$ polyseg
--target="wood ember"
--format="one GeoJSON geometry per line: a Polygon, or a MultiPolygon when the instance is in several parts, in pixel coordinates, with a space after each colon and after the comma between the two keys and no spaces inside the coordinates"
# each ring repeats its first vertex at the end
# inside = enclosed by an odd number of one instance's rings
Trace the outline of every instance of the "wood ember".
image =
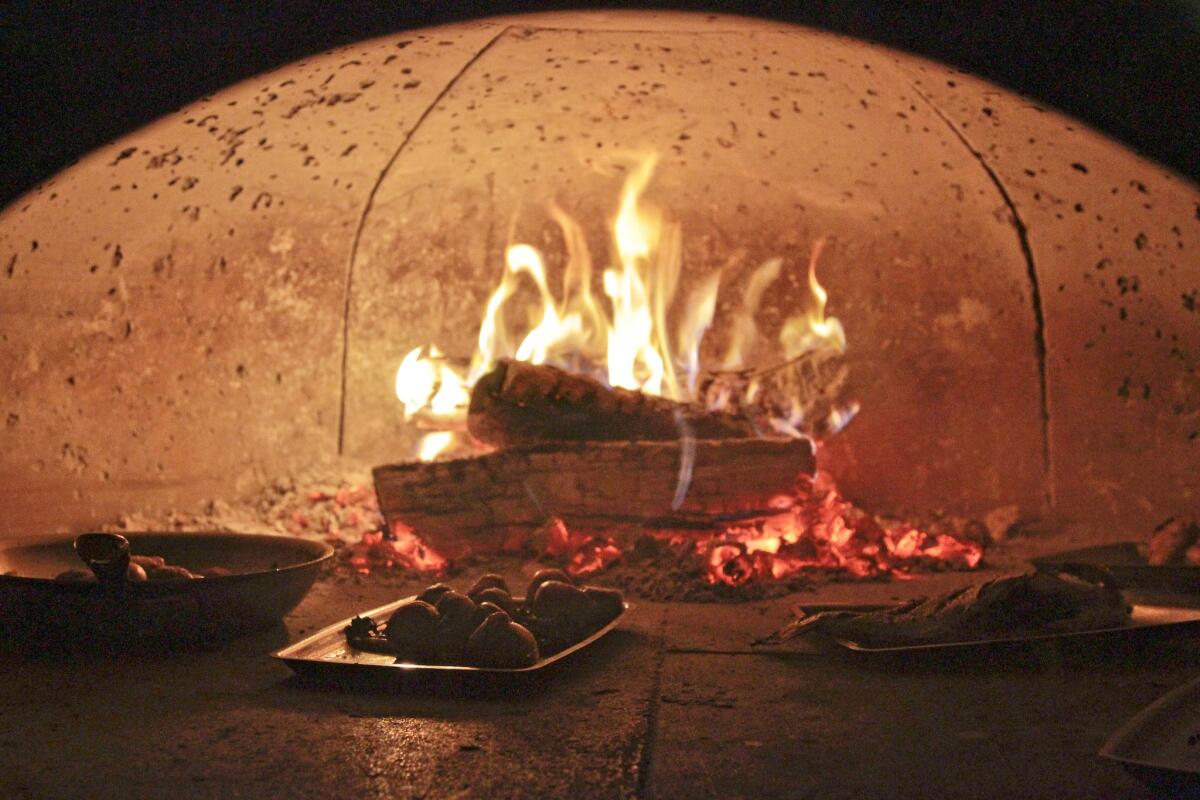
{"type": "Polygon", "coordinates": [[[780,597],[835,580],[837,576],[817,572],[793,575],[783,580],[735,586],[710,583],[706,578],[705,562],[698,557],[694,540],[681,538],[674,541],[653,535],[643,535],[638,538],[624,557],[598,579],[602,584],[615,586],[632,595],[649,600],[695,602],[747,601],[780,597]]]}
{"type": "Polygon", "coordinates": [[[230,500],[210,500],[193,509],[164,509],[130,512],[122,515],[115,523],[102,528],[115,532],[155,530],[164,531],[219,531],[291,535],[324,541],[336,547],[359,542],[365,534],[381,531],[383,525],[374,491],[365,480],[365,470],[347,471],[298,477],[284,476],[249,494],[230,500]]]}
{"type": "Polygon", "coordinates": [[[400,522],[445,555],[495,550],[541,526],[549,517],[558,517],[573,531],[595,531],[614,535],[649,529],[716,530],[733,521],[775,513],[794,502],[797,479],[816,470],[812,442],[802,439],[728,439],[716,441],[550,442],[511,448],[479,457],[424,463],[409,463],[376,467],[374,475],[382,513],[394,527],[400,522]],[[688,451],[694,457],[687,494],[675,504],[681,460],[688,451]]]}
{"type": "Polygon", "coordinates": [[[467,429],[478,440],[500,447],[552,440],[671,441],[687,437],[703,440],[757,437],[756,425],[746,416],[710,411],[698,404],[680,402],[635,391],[609,387],[592,378],[550,366],[506,360],[478,380],[471,394],[467,429]]]}

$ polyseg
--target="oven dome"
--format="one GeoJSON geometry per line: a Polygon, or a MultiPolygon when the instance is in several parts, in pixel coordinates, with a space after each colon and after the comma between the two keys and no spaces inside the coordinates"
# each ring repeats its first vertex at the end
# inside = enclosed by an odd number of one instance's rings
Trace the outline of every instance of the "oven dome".
{"type": "Polygon", "coordinates": [[[818,236],[831,238],[820,267],[833,312],[846,324],[859,418],[828,444],[824,455],[847,495],[876,510],[942,509],[975,515],[1011,503],[1027,515],[1146,528],[1167,515],[1200,511],[1195,477],[1200,467],[1200,191],[1078,123],[978,79],[882,47],[776,22],[693,14],[613,11],[556,13],[484,20],[384,37],[312,57],[222,91],[106,146],[12,205],[0,217],[4,450],[0,458],[5,535],[95,524],[134,507],[185,504],[259,486],[297,465],[344,455],[373,463],[404,457],[415,437],[392,393],[392,375],[405,351],[430,341],[466,352],[511,234],[537,241],[551,256],[563,246],[542,209],[552,199],[600,236],[620,181],[608,168],[613,153],[657,151],[660,167],[646,196],[682,224],[685,281],[723,267],[732,291],[765,257],[780,256],[786,268],[760,314],[766,328],[799,304],[809,249],[818,236]]]}

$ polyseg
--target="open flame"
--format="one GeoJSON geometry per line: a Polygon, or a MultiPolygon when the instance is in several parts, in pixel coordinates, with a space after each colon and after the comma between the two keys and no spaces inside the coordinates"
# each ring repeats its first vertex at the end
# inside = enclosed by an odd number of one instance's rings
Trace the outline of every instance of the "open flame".
{"type": "MultiPolygon", "coordinates": [[[[704,399],[714,409],[752,406],[769,427],[782,434],[800,436],[813,408],[806,398],[815,393],[793,377],[785,387],[776,386],[774,373],[792,374],[800,366],[823,363],[845,351],[845,338],[841,322],[824,314],[828,295],[815,276],[823,240],[814,245],[808,272],[811,301],[805,311],[784,321],[779,342],[785,361],[764,375],[745,366],[761,342],[755,320],[764,294],[781,273],[783,260],[773,258],[757,268],[742,291],[743,301],[731,322],[729,344],[717,370],[705,374],[700,356],[701,342],[713,323],[722,276],[719,269],[702,278],[679,304],[677,296],[682,262],[682,229],[642,199],[658,159],[653,153],[639,158],[627,174],[611,226],[615,264],[601,271],[599,285],[607,303],[596,295],[592,263],[582,228],[563,211],[553,205],[548,212],[561,231],[568,253],[557,298],[552,290],[542,254],[530,244],[516,242],[507,248],[502,278],[485,305],[476,349],[468,365],[455,365],[434,346],[415,348],[403,358],[394,382],[407,419],[435,429],[418,444],[417,457],[426,460],[471,447],[463,430],[471,385],[503,358],[550,364],[591,375],[615,386],[680,400],[704,399]],[[534,308],[510,309],[522,284],[531,284],[540,304],[534,308]],[[668,318],[677,318],[673,331],[668,318]]],[[[857,409],[850,406],[825,409],[822,417],[840,429],[857,409]]]]}
{"type": "MultiPolygon", "coordinates": [[[[394,383],[406,418],[431,431],[423,436],[415,455],[423,460],[480,449],[465,433],[471,385],[504,358],[552,365],[590,375],[618,387],[745,414],[776,434],[820,437],[834,434],[852,420],[858,405],[841,401],[847,376],[844,329],[838,319],[825,315],[828,295],[815,274],[825,241],[814,243],[808,265],[809,301],[801,312],[783,322],[778,341],[783,360],[763,367],[757,363],[764,346],[756,321],[762,300],[781,273],[784,261],[772,258],[755,269],[740,290],[741,302],[729,324],[728,344],[716,367],[705,369],[700,356],[702,339],[712,326],[723,275],[718,269],[703,277],[679,304],[682,229],[642,199],[656,165],[655,155],[644,155],[628,171],[611,226],[615,263],[600,272],[599,296],[583,229],[556,205],[548,211],[562,233],[566,251],[560,291],[553,292],[542,254],[529,243],[509,245],[500,281],[485,304],[476,350],[468,363],[454,363],[432,345],[415,348],[402,360],[394,383]],[[538,299],[533,308],[515,302],[532,288],[538,299]]],[[[694,544],[709,583],[738,586],[755,581],[783,579],[809,568],[834,569],[857,576],[902,575],[916,566],[976,567],[982,556],[981,546],[952,535],[931,535],[907,525],[887,527],[855,508],[838,493],[829,476],[821,473],[779,514],[734,527],[694,544]]],[[[623,554],[612,538],[568,530],[560,520],[549,520],[537,537],[542,550],[580,577],[600,571],[623,554]]],[[[687,431],[681,424],[685,455],[680,466],[679,493],[688,490],[687,431]]],[[[392,538],[419,546],[419,540],[406,528],[392,538]]],[[[432,558],[424,549],[416,560],[432,558]]]]}

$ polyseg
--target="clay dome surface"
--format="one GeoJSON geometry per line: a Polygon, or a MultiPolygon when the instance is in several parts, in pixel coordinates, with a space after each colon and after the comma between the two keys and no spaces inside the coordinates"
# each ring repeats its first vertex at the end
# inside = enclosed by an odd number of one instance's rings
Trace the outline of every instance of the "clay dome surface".
{"type": "Polygon", "coordinates": [[[408,458],[415,436],[392,392],[394,370],[405,353],[423,343],[466,356],[513,237],[538,244],[552,265],[563,261],[564,242],[545,208],[552,201],[585,228],[599,258],[621,184],[620,159],[654,150],[659,164],[645,198],[681,225],[684,288],[722,269],[718,323],[733,311],[749,273],[769,257],[784,260],[759,317],[767,333],[807,300],[807,259],[814,240],[827,238],[819,275],[847,332],[853,391],[863,410],[825,449],[825,461],[849,496],[878,511],[939,509],[972,515],[1013,504],[1026,516],[1147,528],[1167,515],[1200,512],[1200,190],[1084,126],[1006,90],[948,68],[859,41],[775,22],[708,15],[641,12],[566,12],[484,20],[398,34],[317,55],[209,96],[91,154],[0,213],[0,415],[4,416],[0,532],[11,535],[94,525],[132,508],[188,504],[264,485],[278,472],[338,455],[375,464],[408,458]]]}

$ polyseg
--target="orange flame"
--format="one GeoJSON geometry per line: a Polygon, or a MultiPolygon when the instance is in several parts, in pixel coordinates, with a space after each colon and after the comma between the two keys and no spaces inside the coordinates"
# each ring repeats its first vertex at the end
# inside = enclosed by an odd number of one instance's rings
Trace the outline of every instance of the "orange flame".
{"type": "MultiPolygon", "coordinates": [[[[433,346],[415,348],[405,356],[396,374],[395,391],[404,407],[405,419],[443,430],[424,436],[416,454],[424,461],[461,449],[470,386],[502,358],[552,364],[592,374],[608,384],[680,400],[696,400],[701,370],[700,345],[713,320],[722,277],[720,269],[702,277],[678,309],[674,307],[681,270],[682,229],[643,199],[658,160],[654,153],[637,158],[625,180],[611,225],[616,264],[602,270],[600,282],[607,304],[594,294],[592,261],[582,229],[556,205],[548,211],[562,233],[568,255],[559,296],[552,292],[542,254],[527,242],[508,246],[501,280],[485,304],[475,351],[466,370],[453,365],[433,346]],[[539,300],[530,314],[508,313],[521,285],[531,283],[539,300]],[[679,319],[673,333],[668,325],[668,311],[679,319]],[[509,316],[528,322],[525,330],[509,322],[509,316]]],[[[779,342],[787,359],[814,349],[842,351],[846,342],[839,320],[824,315],[827,293],[816,280],[815,269],[823,242],[818,242],[809,264],[809,284],[814,300],[811,309],[784,322],[779,342]]],[[[772,258],[752,274],[731,325],[729,345],[721,364],[724,369],[742,368],[760,337],[754,320],[763,296],[780,274],[783,261],[772,258]]],[[[800,409],[788,409],[787,418],[774,425],[776,431],[799,436],[800,409]]]]}
{"type": "MultiPolygon", "coordinates": [[[[462,450],[470,387],[502,358],[553,364],[607,380],[607,384],[681,400],[694,400],[701,394],[712,409],[752,406],[767,408],[766,420],[778,434],[801,436],[809,409],[795,388],[805,377],[783,382],[782,394],[748,369],[763,341],[756,323],[761,302],[782,271],[782,259],[769,259],[751,274],[730,324],[728,344],[718,370],[701,391],[700,345],[713,320],[722,278],[720,269],[702,277],[679,309],[672,309],[681,273],[682,229],[642,199],[658,161],[653,153],[637,159],[627,175],[611,225],[616,264],[601,270],[600,282],[607,304],[598,299],[593,287],[593,264],[582,228],[555,205],[548,212],[561,231],[567,252],[560,293],[552,291],[542,254],[529,243],[514,243],[507,248],[501,280],[485,304],[475,351],[465,369],[454,365],[433,346],[415,348],[405,356],[396,374],[395,389],[407,419],[439,429],[422,437],[416,456],[425,461],[462,450]],[[521,286],[531,284],[538,301],[533,308],[510,310],[521,286]],[[679,320],[673,336],[667,325],[668,310],[679,320]]],[[[787,511],[724,532],[697,545],[710,582],[739,585],[757,580],[782,579],[808,568],[837,569],[857,576],[901,575],[920,565],[975,567],[983,553],[978,545],[946,535],[933,536],[906,525],[887,529],[843,500],[826,475],[820,475],[787,511]]],[[[813,245],[808,267],[810,301],[802,312],[784,321],[778,341],[786,362],[826,363],[845,352],[846,336],[840,321],[826,314],[828,294],[815,274],[825,241],[813,245]]],[[[570,532],[559,520],[548,525],[546,550],[579,576],[599,571],[621,556],[621,549],[610,539],[570,532]]],[[[445,561],[421,548],[413,533],[401,525],[396,541],[418,544],[390,547],[422,568],[441,568],[445,561]]],[[[820,431],[835,433],[855,415],[856,404],[826,408],[820,431]]],[[[681,463],[680,492],[687,491],[687,466],[681,463]]]]}

